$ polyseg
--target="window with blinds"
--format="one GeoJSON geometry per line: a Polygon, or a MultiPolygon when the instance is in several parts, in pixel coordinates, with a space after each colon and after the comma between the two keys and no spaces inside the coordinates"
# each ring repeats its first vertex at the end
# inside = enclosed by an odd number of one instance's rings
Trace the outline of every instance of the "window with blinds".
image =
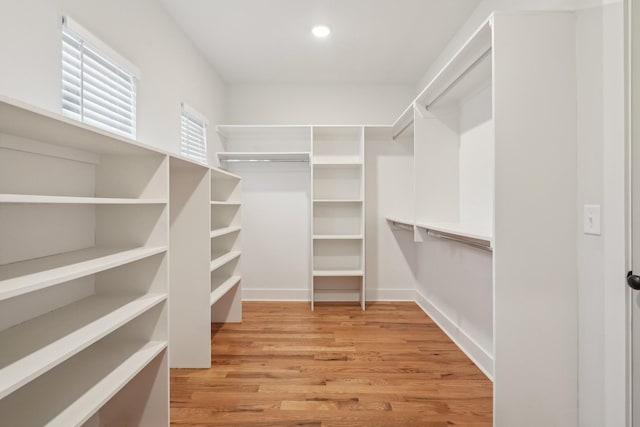
{"type": "Polygon", "coordinates": [[[182,104],[181,125],[181,154],[186,157],[206,164],[208,163],[207,152],[207,122],[202,116],[184,104],[182,104]]]}
{"type": "Polygon", "coordinates": [[[67,17],[64,17],[62,29],[62,110],[64,115],[91,125],[134,139],[136,135],[136,75],[111,59],[114,56],[105,54],[102,44],[67,17]]]}

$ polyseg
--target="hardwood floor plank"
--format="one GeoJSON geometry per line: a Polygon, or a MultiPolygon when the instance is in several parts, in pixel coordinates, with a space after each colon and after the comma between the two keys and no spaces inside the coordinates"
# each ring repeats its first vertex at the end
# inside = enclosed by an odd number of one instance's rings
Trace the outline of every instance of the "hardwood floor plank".
{"type": "Polygon", "coordinates": [[[243,306],[243,322],[239,324],[212,324],[212,367],[208,369],[171,369],[171,425],[195,427],[291,427],[436,427],[456,425],[485,427],[492,425],[492,384],[482,373],[414,303],[370,303],[365,313],[355,304],[321,303],[311,312],[307,303],[279,303],[245,302],[243,306]]]}

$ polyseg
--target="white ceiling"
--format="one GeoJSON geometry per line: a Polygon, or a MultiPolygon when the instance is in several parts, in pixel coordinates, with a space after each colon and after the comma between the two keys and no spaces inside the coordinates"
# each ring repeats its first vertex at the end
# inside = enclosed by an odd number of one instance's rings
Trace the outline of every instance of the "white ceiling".
{"type": "Polygon", "coordinates": [[[183,30],[206,56],[227,84],[277,84],[281,83],[306,84],[416,84],[445,45],[481,0],[161,0],[183,30]],[[310,34],[311,27],[317,24],[327,24],[333,31],[327,39],[317,39],[310,34]]]}

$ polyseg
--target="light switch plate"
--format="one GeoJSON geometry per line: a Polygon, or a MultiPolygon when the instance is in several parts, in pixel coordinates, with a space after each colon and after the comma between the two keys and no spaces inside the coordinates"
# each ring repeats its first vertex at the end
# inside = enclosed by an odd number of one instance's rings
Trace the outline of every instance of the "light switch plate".
{"type": "Polygon", "coordinates": [[[584,231],[585,234],[596,235],[601,235],[601,209],[600,205],[584,205],[584,217],[583,221],[584,231]]]}

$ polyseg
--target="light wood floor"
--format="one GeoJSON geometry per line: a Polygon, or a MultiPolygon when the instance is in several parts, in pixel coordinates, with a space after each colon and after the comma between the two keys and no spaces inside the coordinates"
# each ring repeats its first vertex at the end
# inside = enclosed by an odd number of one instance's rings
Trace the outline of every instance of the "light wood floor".
{"type": "Polygon", "coordinates": [[[414,303],[370,303],[364,313],[356,304],[318,304],[314,313],[306,303],[270,303],[244,302],[243,324],[212,325],[212,366],[209,370],[177,369],[171,371],[171,426],[263,427],[268,426],[339,427],[356,426],[373,427],[452,426],[490,426],[492,422],[492,384],[481,372],[414,303]]]}

